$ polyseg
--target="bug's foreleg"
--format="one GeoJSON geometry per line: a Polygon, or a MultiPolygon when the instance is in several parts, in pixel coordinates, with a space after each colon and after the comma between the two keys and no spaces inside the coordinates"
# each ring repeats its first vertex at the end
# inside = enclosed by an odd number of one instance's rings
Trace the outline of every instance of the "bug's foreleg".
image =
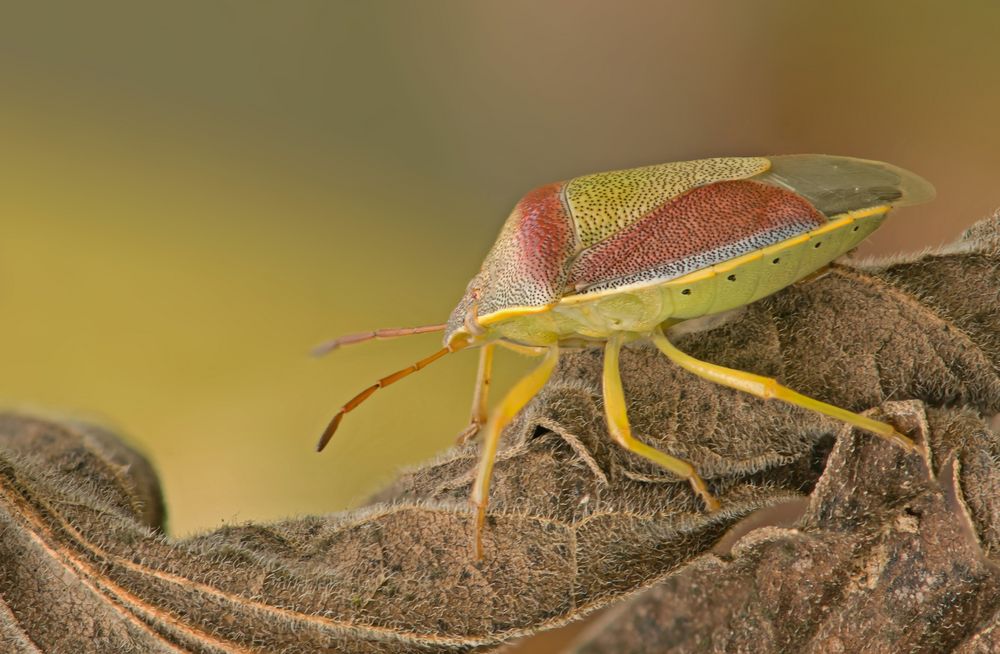
{"type": "Polygon", "coordinates": [[[481,347],[469,425],[459,434],[456,440],[458,445],[464,444],[478,433],[488,418],[488,396],[492,375],[492,367],[495,345],[490,342],[481,347]]]}
{"type": "Polygon", "coordinates": [[[623,333],[615,332],[609,336],[605,348],[603,375],[603,392],[607,424],[611,437],[624,448],[653,462],[680,477],[689,481],[694,490],[703,500],[710,511],[718,510],[719,504],[695,469],[690,463],[667,454],[633,437],[628,419],[625,399],[619,369],[619,353],[623,340],[623,333]]]}
{"type": "Polygon", "coordinates": [[[493,358],[496,346],[501,346],[519,354],[535,357],[542,356],[548,352],[549,347],[541,347],[527,346],[504,341],[498,341],[482,346],[480,357],[476,383],[472,405],[470,423],[456,438],[456,445],[462,445],[475,437],[486,423],[488,416],[487,404],[489,387],[491,383],[493,358]]]}
{"type": "Polygon", "coordinates": [[[910,451],[917,451],[913,441],[889,425],[803,395],[779,384],[776,380],[746,372],[728,368],[699,360],[684,353],[671,343],[659,327],[651,334],[656,347],[676,364],[702,378],[728,387],[743,391],[764,399],[776,398],[791,404],[827,415],[875,434],[896,444],[910,451]]]}
{"type": "Polygon", "coordinates": [[[503,429],[518,412],[539,392],[551,375],[558,360],[559,350],[557,345],[551,345],[540,365],[516,383],[490,415],[481,445],[481,455],[476,476],[470,495],[470,501],[476,512],[474,542],[474,552],[477,559],[482,558],[482,530],[484,525],[491,477],[500,436],[503,429]]]}

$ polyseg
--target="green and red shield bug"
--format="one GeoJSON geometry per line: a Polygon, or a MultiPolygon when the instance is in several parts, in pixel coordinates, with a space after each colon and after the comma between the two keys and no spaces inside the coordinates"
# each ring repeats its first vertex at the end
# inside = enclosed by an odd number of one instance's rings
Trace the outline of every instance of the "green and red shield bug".
{"type": "Polygon", "coordinates": [[[333,418],[318,445],[322,450],[345,415],[378,390],[422,368],[450,352],[478,346],[481,352],[470,427],[463,434],[469,438],[484,427],[480,461],[470,499],[476,511],[475,552],[479,558],[492,469],[502,429],[545,384],[556,364],[561,348],[604,344],[603,390],[607,427],[616,443],[688,481],[710,511],[720,506],[692,465],[643,443],[631,434],[618,366],[619,350],[624,342],[648,338],[675,363],[700,377],[765,398],[775,398],[840,419],[912,450],[914,443],[889,425],[805,396],[779,385],[775,380],[697,360],[678,350],[665,336],[664,326],[745,306],[807,277],[857,245],[879,226],[892,208],[931,200],[934,187],[917,175],[882,162],[827,155],[786,155],[782,156],[711,158],[588,175],[534,189],[519,201],[447,323],[423,327],[379,330],[343,337],[318,348],[319,353],[371,339],[444,331],[444,347],[421,361],[377,381],[345,404],[333,418]],[[544,355],[542,363],[514,386],[488,416],[486,406],[494,346],[544,355]]]}

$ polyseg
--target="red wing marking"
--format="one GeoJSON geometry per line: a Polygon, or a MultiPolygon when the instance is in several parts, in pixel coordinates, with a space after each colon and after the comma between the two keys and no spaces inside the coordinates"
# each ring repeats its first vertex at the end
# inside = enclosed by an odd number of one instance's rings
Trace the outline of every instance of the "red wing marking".
{"type": "Polygon", "coordinates": [[[799,195],[781,188],[749,180],[720,181],[696,188],[665,203],[620,232],[581,252],[571,264],[567,281],[567,293],[572,294],[584,288],[588,292],[650,280],[668,279],[737,257],[819,227],[826,222],[826,217],[799,195]]]}

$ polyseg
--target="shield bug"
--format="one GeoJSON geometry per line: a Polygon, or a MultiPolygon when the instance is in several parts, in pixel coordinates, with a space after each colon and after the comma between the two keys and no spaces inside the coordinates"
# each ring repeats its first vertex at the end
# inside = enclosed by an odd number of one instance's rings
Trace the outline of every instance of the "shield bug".
{"type": "Polygon", "coordinates": [[[676,348],[666,337],[664,326],[744,306],[807,277],[851,249],[878,227],[892,208],[931,200],[934,187],[915,174],[882,162],[827,155],[788,155],[784,156],[711,158],[588,175],[534,189],[517,203],[481,267],[446,323],[422,327],[380,330],[343,337],[318,348],[323,351],[366,340],[444,331],[444,347],[421,361],[377,381],[345,404],[334,417],[317,446],[322,450],[345,415],[378,390],[457,350],[480,347],[480,360],[467,438],[483,428],[480,460],[470,499],[475,511],[475,552],[479,558],[492,469],[502,429],[545,384],[556,364],[561,348],[600,345],[604,347],[603,394],[608,433],[619,445],[688,481],[710,511],[719,505],[693,466],[632,436],[618,368],[619,349],[628,341],[648,338],[673,362],[698,376],[766,399],[775,398],[834,417],[912,450],[912,441],[889,425],[801,395],[768,378],[694,359],[676,348]],[[541,364],[513,386],[489,415],[485,404],[495,346],[544,355],[541,364]]]}

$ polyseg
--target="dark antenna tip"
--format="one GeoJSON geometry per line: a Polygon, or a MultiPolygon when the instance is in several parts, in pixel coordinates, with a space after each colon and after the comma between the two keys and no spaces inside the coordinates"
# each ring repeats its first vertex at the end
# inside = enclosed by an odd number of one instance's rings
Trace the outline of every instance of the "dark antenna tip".
{"type": "Polygon", "coordinates": [[[338,427],[344,414],[343,412],[339,412],[332,420],[325,430],[316,446],[316,451],[320,452],[325,448],[332,438],[338,427]]]}
{"type": "Polygon", "coordinates": [[[318,345],[310,349],[309,354],[311,357],[318,358],[327,354],[338,348],[340,344],[336,341],[330,341],[318,345]]]}

